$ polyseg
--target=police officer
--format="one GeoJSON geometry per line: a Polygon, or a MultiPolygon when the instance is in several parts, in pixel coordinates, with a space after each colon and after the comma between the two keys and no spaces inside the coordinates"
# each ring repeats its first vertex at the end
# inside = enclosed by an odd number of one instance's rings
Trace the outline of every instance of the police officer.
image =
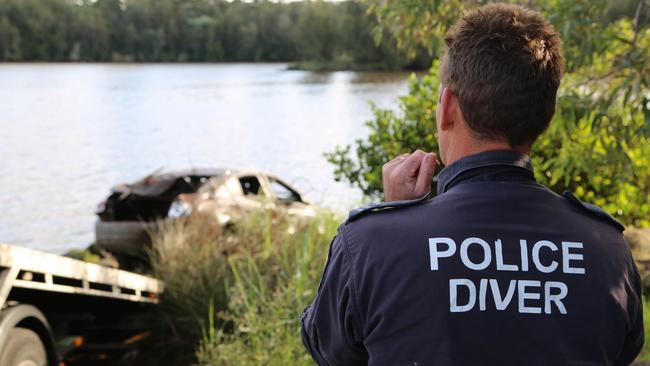
{"type": "Polygon", "coordinates": [[[447,51],[441,63],[442,89],[437,111],[440,158],[446,166],[438,176],[437,197],[427,200],[436,161],[435,154],[418,151],[397,158],[383,166],[385,202],[352,211],[331,245],[328,261],[316,296],[301,318],[303,343],[319,365],[628,365],[634,360],[643,344],[643,327],[640,279],[622,234],[623,226],[599,208],[580,201],[567,192],[563,197],[536,183],[529,155],[533,141],[545,130],[552,118],[564,64],[559,34],[536,12],[516,6],[493,3],[465,16],[445,36],[447,51]]]}

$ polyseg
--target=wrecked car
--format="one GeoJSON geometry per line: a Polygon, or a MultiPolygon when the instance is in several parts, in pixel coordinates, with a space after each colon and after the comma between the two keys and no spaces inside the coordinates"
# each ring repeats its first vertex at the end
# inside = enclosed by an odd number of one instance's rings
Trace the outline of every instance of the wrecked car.
{"type": "Polygon", "coordinates": [[[305,200],[298,190],[273,175],[252,171],[241,171],[226,169],[196,170],[162,174],[154,173],[132,184],[124,184],[114,187],[107,200],[99,205],[97,213],[99,218],[95,228],[97,246],[110,252],[133,256],[142,256],[143,246],[151,241],[149,234],[157,227],[156,221],[174,219],[194,213],[212,215],[215,219],[215,224],[226,227],[234,223],[248,213],[258,209],[269,209],[288,215],[303,218],[316,216],[317,206],[305,200]]]}
{"type": "Polygon", "coordinates": [[[168,216],[170,219],[188,215],[194,212],[213,216],[220,225],[225,226],[232,224],[248,213],[258,209],[270,209],[293,217],[306,218],[315,216],[318,208],[304,198],[297,189],[273,175],[257,172],[228,170],[224,175],[212,178],[195,193],[179,195],[178,199],[171,205],[168,216]]]}
{"type": "Polygon", "coordinates": [[[165,172],[155,172],[133,183],[117,185],[111,189],[111,193],[105,201],[99,204],[96,213],[99,218],[95,226],[95,238],[97,246],[111,252],[137,256],[142,254],[142,244],[150,242],[149,232],[155,229],[156,221],[167,217],[170,207],[180,194],[195,192],[211,178],[225,174],[225,169],[193,169],[185,171],[165,172]]]}

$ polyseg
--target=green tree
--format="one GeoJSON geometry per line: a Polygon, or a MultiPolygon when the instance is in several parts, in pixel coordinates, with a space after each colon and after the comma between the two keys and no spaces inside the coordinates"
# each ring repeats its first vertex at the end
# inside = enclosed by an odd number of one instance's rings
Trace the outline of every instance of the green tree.
{"type": "MultiPolygon", "coordinates": [[[[562,34],[567,61],[567,72],[559,93],[557,111],[551,125],[532,149],[537,180],[555,191],[571,190],[580,198],[601,206],[628,225],[650,226],[650,101],[650,30],[648,26],[648,3],[638,1],[633,11],[611,18],[607,1],[557,0],[524,1],[524,3],[542,11],[562,34]]],[[[364,194],[376,199],[381,197],[381,166],[396,155],[419,148],[437,152],[437,137],[435,133],[435,112],[438,90],[438,63],[434,63],[429,74],[425,78],[411,80],[409,94],[400,99],[400,113],[374,108],[374,118],[367,123],[371,133],[367,138],[358,140],[352,145],[340,147],[326,157],[334,164],[336,177],[360,188],[364,194]]],[[[443,33],[465,12],[480,5],[483,1],[437,0],[366,0],[370,10],[378,19],[377,35],[387,30],[393,34],[401,47],[412,52],[420,46],[433,52],[441,52],[443,33]]]]}
{"type": "Polygon", "coordinates": [[[0,59],[12,61],[16,61],[21,59],[20,40],[20,34],[18,30],[9,20],[6,16],[0,16],[0,59]]]}
{"type": "MultiPolygon", "coordinates": [[[[218,62],[222,61],[249,62],[299,62],[325,69],[344,68],[396,69],[414,65],[403,51],[397,49],[395,40],[387,31],[384,43],[378,45],[373,41],[372,30],[377,24],[375,19],[367,15],[365,7],[356,1],[329,2],[320,0],[292,2],[221,0],[0,0],[0,61],[65,61],[218,62]]],[[[426,60],[425,69],[432,60],[423,52],[419,52],[420,60],[426,60]]]]}

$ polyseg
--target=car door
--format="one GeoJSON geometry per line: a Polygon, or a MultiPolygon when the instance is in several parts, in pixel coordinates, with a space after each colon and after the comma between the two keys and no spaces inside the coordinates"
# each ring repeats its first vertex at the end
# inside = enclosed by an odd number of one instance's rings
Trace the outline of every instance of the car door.
{"type": "Polygon", "coordinates": [[[195,204],[199,212],[210,214],[215,216],[218,220],[220,224],[225,224],[231,221],[232,217],[237,215],[239,210],[240,198],[243,194],[238,178],[233,176],[224,176],[222,177],[214,178],[200,189],[197,195],[195,204]]]}
{"type": "Polygon", "coordinates": [[[281,209],[290,215],[303,216],[314,216],[315,212],[312,206],[303,200],[301,196],[296,189],[290,186],[290,185],[278,178],[273,176],[266,176],[268,184],[269,190],[277,207],[281,209]]]}
{"type": "Polygon", "coordinates": [[[257,209],[269,207],[269,198],[271,197],[266,187],[267,185],[263,177],[252,173],[248,174],[244,173],[236,177],[239,184],[240,192],[237,201],[239,208],[245,211],[251,211],[257,209]]]}

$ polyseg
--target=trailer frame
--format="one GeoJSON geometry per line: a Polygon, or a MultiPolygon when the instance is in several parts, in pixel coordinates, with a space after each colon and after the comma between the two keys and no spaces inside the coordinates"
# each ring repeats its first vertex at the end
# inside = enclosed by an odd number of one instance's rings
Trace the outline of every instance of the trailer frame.
{"type": "Polygon", "coordinates": [[[67,299],[92,299],[96,302],[147,304],[156,305],[164,288],[163,282],[155,278],[118,269],[111,268],[58,255],[6,244],[0,244],[0,360],[10,331],[16,327],[25,328],[37,333],[47,352],[48,364],[53,366],[58,365],[63,355],[57,347],[55,335],[63,332],[52,328],[52,323],[47,317],[47,304],[16,301],[12,299],[12,294],[20,291],[29,293],[32,297],[63,296],[67,299]]]}

